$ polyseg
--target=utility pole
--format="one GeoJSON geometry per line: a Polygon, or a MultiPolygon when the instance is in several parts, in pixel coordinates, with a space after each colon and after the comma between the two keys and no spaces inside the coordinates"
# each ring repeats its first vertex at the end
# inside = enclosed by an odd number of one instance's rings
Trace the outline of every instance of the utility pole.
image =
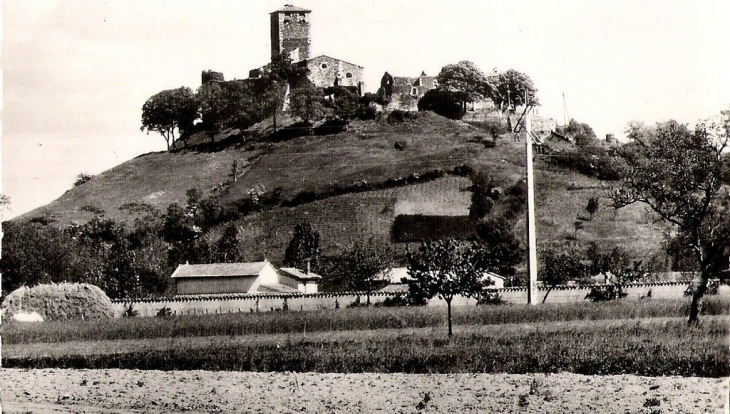
{"type": "MultiPolygon", "coordinates": [[[[528,256],[528,268],[529,282],[527,295],[528,305],[533,305],[537,304],[537,264],[536,243],[535,220],[534,192],[533,163],[532,136],[529,107],[525,114],[524,123],[526,150],[527,199],[528,206],[527,213],[527,220],[528,256]]],[[[526,93],[525,105],[528,105],[528,97],[526,93]]]]}

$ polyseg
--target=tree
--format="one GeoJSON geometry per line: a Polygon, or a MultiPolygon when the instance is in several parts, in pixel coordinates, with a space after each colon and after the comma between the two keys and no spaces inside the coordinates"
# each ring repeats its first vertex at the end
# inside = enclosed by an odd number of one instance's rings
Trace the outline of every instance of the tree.
{"type": "Polygon", "coordinates": [[[486,270],[495,272],[503,276],[513,276],[515,273],[515,267],[524,260],[525,249],[522,248],[519,241],[515,236],[512,225],[503,215],[496,217],[487,217],[481,220],[476,228],[476,232],[477,238],[480,244],[480,256],[481,262],[480,267],[486,270]]]}
{"type": "Polygon", "coordinates": [[[313,228],[309,223],[304,222],[296,225],[292,239],[286,249],[284,259],[284,265],[304,270],[308,263],[312,272],[317,273],[320,271],[320,233],[313,228]]]}
{"type": "Polygon", "coordinates": [[[564,284],[568,281],[577,279],[579,280],[584,279],[587,275],[588,268],[583,264],[581,255],[573,249],[561,252],[555,249],[551,249],[544,252],[541,262],[542,266],[542,280],[549,287],[542,301],[544,304],[549,294],[556,286],[564,284]]]}
{"type": "Polygon", "coordinates": [[[282,92],[287,89],[296,84],[308,74],[307,66],[294,63],[287,55],[278,53],[273,55],[271,61],[267,66],[263,68],[261,78],[265,85],[265,89],[261,101],[263,102],[264,112],[272,114],[274,131],[276,132],[277,128],[277,115],[281,102],[282,92]]]}
{"type": "Polygon", "coordinates": [[[435,241],[430,240],[421,242],[418,252],[407,251],[409,279],[409,292],[413,291],[430,298],[437,296],[447,303],[448,321],[448,335],[450,339],[453,335],[451,309],[451,304],[455,295],[462,295],[468,297],[474,297],[480,294],[485,286],[492,283],[490,279],[482,277],[484,270],[479,259],[479,249],[474,243],[459,241],[452,239],[446,239],[435,241]]]}
{"type": "Polygon", "coordinates": [[[372,238],[364,242],[358,241],[342,250],[336,257],[334,265],[330,271],[335,278],[345,282],[352,291],[365,291],[367,299],[366,306],[370,306],[372,292],[388,280],[387,276],[393,264],[394,252],[386,245],[372,238]]]}
{"type": "Polygon", "coordinates": [[[471,189],[472,190],[471,203],[469,209],[469,216],[474,220],[478,220],[490,213],[496,199],[498,199],[499,195],[495,188],[496,187],[493,179],[483,172],[479,172],[471,175],[472,186],[471,189]]]}
{"type": "Polygon", "coordinates": [[[191,89],[186,87],[162,91],[154,95],[147,100],[143,106],[142,111],[142,125],[140,130],[154,131],[161,134],[165,140],[169,151],[171,141],[174,146],[175,138],[175,129],[181,134],[191,129],[195,120],[198,118],[198,103],[195,95],[191,89]]]}
{"type": "Polygon", "coordinates": [[[311,120],[318,120],[324,117],[325,111],[323,91],[311,84],[307,85],[296,89],[290,94],[290,110],[293,116],[298,116],[304,123],[311,124],[311,120]]]}
{"type": "Polygon", "coordinates": [[[562,133],[573,138],[577,147],[582,148],[590,146],[595,146],[598,142],[596,134],[588,124],[584,123],[580,123],[571,118],[568,125],[560,129],[562,133]]]}
{"type": "Polygon", "coordinates": [[[442,89],[433,89],[426,92],[422,98],[418,102],[417,106],[419,111],[431,111],[447,118],[457,120],[463,118],[465,114],[465,108],[462,106],[465,99],[463,92],[454,92],[442,89]]]}
{"type": "Polygon", "coordinates": [[[240,247],[240,243],[238,236],[239,231],[235,224],[230,224],[225,227],[222,235],[218,241],[214,244],[213,253],[214,261],[218,263],[235,263],[243,261],[243,258],[240,247]]]}
{"type": "Polygon", "coordinates": [[[491,88],[485,75],[475,64],[469,61],[461,61],[455,64],[450,64],[443,67],[437,76],[438,88],[444,90],[452,92],[461,92],[461,101],[464,110],[466,110],[466,103],[483,99],[489,96],[491,88]]]}
{"type": "Polygon", "coordinates": [[[535,106],[540,105],[536,94],[537,90],[529,76],[513,69],[510,69],[498,75],[494,81],[495,84],[489,89],[489,96],[494,103],[501,108],[514,111],[517,106],[521,106],[525,104],[525,94],[527,93],[530,105],[535,106]]]}
{"type": "MultiPolygon", "coordinates": [[[[326,89],[325,92],[331,99],[327,101],[332,110],[334,116],[339,119],[344,120],[349,120],[356,116],[360,108],[360,99],[357,93],[350,88],[339,86],[335,86],[326,89]]],[[[366,99],[372,100],[372,97],[366,99]]],[[[362,104],[367,106],[367,103],[362,104]]]]}
{"type": "Polygon", "coordinates": [[[700,280],[692,298],[688,323],[696,323],[698,319],[699,303],[707,288],[708,279],[728,265],[725,253],[727,246],[727,234],[722,234],[723,224],[727,219],[727,208],[718,202],[722,173],[722,154],[727,145],[730,134],[730,111],[724,111],[722,124],[711,124],[709,130],[704,124],[700,124],[692,131],[687,126],[673,121],[658,124],[654,130],[632,128],[627,135],[632,138],[632,143],[624,147],[621,154],[624,162],[621,173],[622,180],[621,185],[612,190],[611,199],[615,209],[638,202],[647,205],[662,220],[673,225],[678,233],[692,250],[700,272],[700,280]]]}
{"type": "Polygon", "coordinates": [[[592,219],[594,215],[598,210],[600,206],[600,201],[598,196],[591,196],[588,201],[586,206],[585,209],[589,214],[589,221],[592,221],[592,219]]]}
{"type": "Polygon", "coordinates": [[[594,289],[588,294],[587,298],[595,301],[600,300],[606,300],[619,299],[628,295],[623,291],[626,284],[636,281],[645,276],[646,269],[641,260],[636,261],[632,260],[628,252],[620,247],[615,247],[612,251],[606,254],[600,254],[599,263],[600,272],[609,278],[609,285],[602,289],[594,289]]]}

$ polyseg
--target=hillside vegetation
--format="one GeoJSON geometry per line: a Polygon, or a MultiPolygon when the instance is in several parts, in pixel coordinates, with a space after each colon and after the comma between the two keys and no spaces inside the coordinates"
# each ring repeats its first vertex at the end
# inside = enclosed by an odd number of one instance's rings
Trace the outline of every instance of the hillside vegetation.
{"type": "MultiPolygon", "coordinates": [[[[281,200],[290,200],[303,192],[320,193],[361,182],[375,183],[439,169],[447,171],[464,164],[487,172],[499,186],[508,187],[524,177],[524,145],[507,137],[500,138],[495,148],[486,148],[482,143],[488,133],[464,122],[450,120],[425,111],[404,122],[371,121],[355,120],[345,133],[320,136],[305,136],[275,143],[235,143],[216,152],[189,150],[145,154],[102,173],[82,185],[73,188],[51,203],[15,219],[24,220],[44,215],[51,217],[57,224],[84,223],[96,215],[128,223],[154,209],[162,212],[173,202],[184,205],[188,188],[195,188],[205,194],[230,179],[233,161],[239,165],[238,177],[221,198],[222,204],[233,205],[249,197],[248,191],[259,185],[265,191],[278,191],[281,200]]],[[[251,260],[263,256],[275,261],[281,258],[295,223],[308,220],[322,234],[325,250],[365,235],[388,239],[393,218],[398,214],[467,215],[470,181],[466,178],[448,176],[429,183],[336,196],[290,208],[278,208],[249,215],[237,221],[243,226],[244,255],[251,260]]],[[[572,234],[576,216],[583,214],[586,201],[591,195],[600,194],[606,186],[596,179],[563,169],[557,169],[538,159],[536,163],[537,236],[543,244],[563,240],[572,234]]],[[[605,241],[608,245],[620,244],[630,251],[648,253],[657,249],[662,238],[662,228],[652,223],[651,217],[636,205],[615,212],[603,206],[594,219],[578,232],[578,239],[605,241]]],[[[518,218],[516,232],[521,235],[524,231],[524,219],[518,218]]]]}

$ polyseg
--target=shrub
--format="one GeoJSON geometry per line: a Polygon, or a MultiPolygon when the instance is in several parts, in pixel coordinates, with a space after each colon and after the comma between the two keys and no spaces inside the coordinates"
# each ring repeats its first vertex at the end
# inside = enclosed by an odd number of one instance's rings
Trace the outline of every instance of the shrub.
{"type": "Polygon", "coordinates": [[[388,114],[387,123],[402,123],[406,121],[414,118],[414,116],[408,111],[397,110],[393,110],[388,114]]]}
{"type": "Polygon", "coordinates": [[[85,205],[80,208],[83,211],[90,212],[94,214],[98,214],[100,215],[105,213],[106,212],[102,209],[93,205],[85,205]]]}
{"type": "Polygon", "coordinates": [[[450,237],[460,239],[465,239],[471,237],[475,234],[473,223],[468,216],[426,216],[418,214],[419,215],[397,215],[391,228],[391,241],[396,243],[413,242],[424,240],[437,240],[450,237]]]}
{"type": "Polygon", "coordinates": [[[169,317],[173,315],[173,312],[169,307],[165,306],[161,308],[160,308],[157,313],[156,316],[159,317],[169,317]]]}
{"type": "Polygon", "coordinates": [[[437,89],[433,89],[426,92],[426,94],[418,101],[418,111],[424,111],[429,110],[447,118],[457,120],[462,119],[466,113],[463,107],[461,98],[459,94],[445,90],[437,89]]]}
{"type": "Polygon", "coordinates": [[[139,316],[139,312],[133,307],[133,303],[130,303],[128,307],[125,307],[125,309],[122,315],[125,318],[132,318],[137,317],[139,316]]]}
{"type": "Polygon", "coordinates": [[[74,183],[74,187],[79,186],[91,180],[94,176],[89,174],[84,173],[80,173],[77,177],[74,183]]]}
{"type": "Polygon", "coordinates": [[[613,285],[603,285],[599,286],[595,286],[591,288],[590,292],[586,295],[585,299],[595,302],[608,301],[619,299],[627,296],[627,294],[621,290],[619,286],[613,285]]]}

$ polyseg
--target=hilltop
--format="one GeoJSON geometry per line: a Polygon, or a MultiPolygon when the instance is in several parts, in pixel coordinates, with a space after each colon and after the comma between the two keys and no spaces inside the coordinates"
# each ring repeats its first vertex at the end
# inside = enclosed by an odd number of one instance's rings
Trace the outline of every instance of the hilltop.
{"type": "MultiPolygon", "coordinates": [[[[256,187],[276,196],[276,202],[263,211],[246,214],[234,220],[243,229],[241,236],[244,257],[248,260],[268,259],[280,263],[294,226],[301,221],[308,221],[322,234],[323,254],[333,252],[337,247],[359,238],[375,237],[388,242],[395,217],[401,214],[414,215],[465,216],[468,212],[471,182],[467,177],[448,173],[464,165],[489,174],[503,190],[524,178],[524,145],[507,136],[500,137],[492,149],[483,143],[493,139],[486,131],[461,121],[452,121],[429,112],[414,113],[402,121],[389,122],[387,118],[352,121],[346,131],[336,134],[308,135],[272,142],[268,140],[246,140],[238,136],[212,146],[201,143],[184,150],[145,154],[95,176],[89,181],[70,190],[54,202],[14,219],[22,222],[41,215],[52,218],[54,224],[62,226],[75,222],[83,223],[96,216],[128,223],[152,211],[164,212],[170,203],[186,204],[186,190],[196,187],[203,196],[218,191],[222,205],[234,208],[249,199],[249,191],[256,187]],[[436,170],[445,172],[442,177],[424,183],[409,179],[436,170]],[[232,182],[231,173],[234,160],[237,164],[236,180],[232,182]],[[389,180],[397,184],[387,188],[377,187],[389,180]],[[358,186],[376,186],[370,191],[363,187],[351,193],[358,186]]],[[[563,242],[576,235],[573,226],[576,217],[586,215],[584,208],[589,197],[602,194],[607,184],[594,178],[549,165],[541,158],[535,164],[537,232],[540,245],[563,242]]],[[[663,231],[640,206],[615,211],[603,208],[577,232],[578,242],[596,241],[605,246],[620,245],[638,255],[650,254],[659,248],[663,231]]],[[[524,219],[519,214],[514,229],[520,239],[524,233],[524,219]]]]}

